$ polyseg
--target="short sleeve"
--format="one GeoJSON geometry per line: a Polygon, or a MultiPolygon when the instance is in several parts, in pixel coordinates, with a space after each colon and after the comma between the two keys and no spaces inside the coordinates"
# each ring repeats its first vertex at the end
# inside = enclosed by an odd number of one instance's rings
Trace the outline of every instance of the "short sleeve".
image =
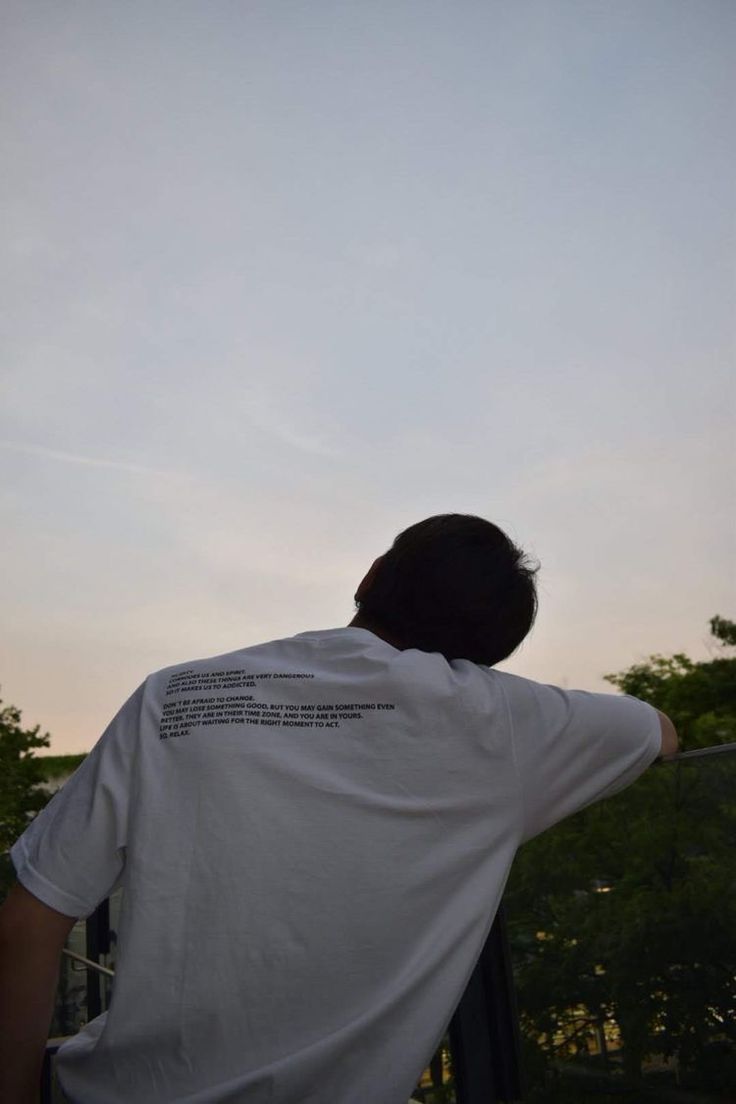
{"type": "Polygon", "coordinates": [[[647,703],[627,695],[604,694],[566,690],[502,673],[501,678],[509,709],[513,746],[524,803],[525,841],[590,804],[620,791],[638,778],[661,752],[661,727],[657,711],[647,703]]]}
{"type": "Polygon", "coordinates": [[[88,917],[113,889],[124,869],[132,770],[143,692],[142,685],[124,705],[80,766],[12,846],[10,853],[19,882],[43,903],[65,915],[80,918],[88,917]]]}

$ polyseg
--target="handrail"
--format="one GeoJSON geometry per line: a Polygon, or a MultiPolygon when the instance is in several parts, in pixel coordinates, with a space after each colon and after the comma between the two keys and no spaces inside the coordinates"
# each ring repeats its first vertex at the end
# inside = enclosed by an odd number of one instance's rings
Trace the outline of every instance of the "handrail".
{"type": "Polygon", "coordinates": [[[62,954],[82,963],[89,968],[107,976],[114,978],[116,973],[111,969],[82,955],[67,948],[63,948],[62,954]]]}
{"type": "Polygon", "coordinates": [[[682,760],[736,752],[736,742],[731,742],[677,753],[666,757],[662,757],[661,762],[665,763],[682,760]]]}

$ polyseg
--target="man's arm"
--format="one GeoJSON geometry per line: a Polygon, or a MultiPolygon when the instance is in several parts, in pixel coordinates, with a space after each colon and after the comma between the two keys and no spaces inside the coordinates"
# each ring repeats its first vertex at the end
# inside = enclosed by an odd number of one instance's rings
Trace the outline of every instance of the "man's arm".
{"type": "Polygon", "coordinates": [[[16,882],[0,909],[0,1099],[5,1104],[37,1104],[44,1053],[53,1011],[61,951],[76,920],[48,907],[16,882]]]}
{"type": "Polygon", "coordinates": [[[679,746],[679,742],[676,730],[671,720],[661,711],[657,710],[660,720],[662,739],[662,744],[660,757],[666,757],[674,755],[678,752],[679,746]]]}

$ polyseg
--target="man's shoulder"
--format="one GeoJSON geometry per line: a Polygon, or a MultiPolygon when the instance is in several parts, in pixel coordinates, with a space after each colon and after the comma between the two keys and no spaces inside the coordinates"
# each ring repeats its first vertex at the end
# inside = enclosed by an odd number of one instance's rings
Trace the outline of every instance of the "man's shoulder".
{"type": "Polygon", "coordinates": [[[178,677],[183,677],[188,674],[195,675],[241,670],[247,665],[248,657],[267,647],[271,642],[264,644],[248,645],[232,651],[190,659],[160,668],[150,673],[145,681],[149,684],[167,684],[178,677]]]}
{"type": "Polygon", "coordinates": [[[234,674],[247,668],[249,661],[267,657],[272,653],[277,653],[303,636],[320,634],[301,634],[255,642],[230,651],[187,660],[158,669],[150,673],[146,681],[165,684],[176,678],[190,673],[194,675],[215,674],[234,674]]]}

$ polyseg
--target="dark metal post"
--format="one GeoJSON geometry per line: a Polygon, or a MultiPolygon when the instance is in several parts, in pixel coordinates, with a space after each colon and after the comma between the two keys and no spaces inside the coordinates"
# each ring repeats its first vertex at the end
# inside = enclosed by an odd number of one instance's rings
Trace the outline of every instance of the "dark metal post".
{"type": "Polygon", "coordinates": [[[520,1060],[520,1039],[511,960],[504,910],[501,904],[471,979],[450,1024],[451,1048],[456,1085],[457,1104],[513,1104],[522,1100],[520,1060]]]}
{"type": "MultiPolygon", "coordinates": [[[[109,953],[110,945],[109,906],[109,900],[105,899],[98,907],[96,911],[86,920],[86,956],[93,961],[99,961],[101,956],[109,953]]],[[[102,1013],[102,976],[96,971],[88,967],[86,971],[87,985],[87,1019],[91,1020],[102,1013]]]]}

